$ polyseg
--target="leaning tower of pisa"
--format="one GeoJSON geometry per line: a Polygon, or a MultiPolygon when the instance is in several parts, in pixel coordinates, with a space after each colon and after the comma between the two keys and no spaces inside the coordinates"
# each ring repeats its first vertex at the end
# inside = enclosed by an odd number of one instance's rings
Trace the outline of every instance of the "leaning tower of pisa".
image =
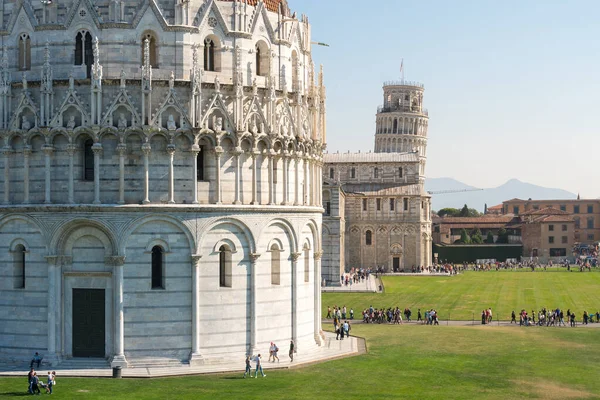
{"type": "Polygon", "coordinates": [[[383,105],[378,107],[376,120],[375,153],[391,153],[418,152],[420,161],[420,175],[424,176],[426,157],[428,121],[428,112],[423,107],[424,86],[419,83],[403,81],[397,81],[385,82],[383,86],[384,96],[383,105]]]}

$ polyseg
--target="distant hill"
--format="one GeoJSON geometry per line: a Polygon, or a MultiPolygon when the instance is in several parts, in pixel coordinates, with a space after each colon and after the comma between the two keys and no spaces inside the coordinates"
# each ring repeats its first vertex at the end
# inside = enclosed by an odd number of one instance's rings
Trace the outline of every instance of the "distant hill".
{"type": "MultiPolygon", "coordinates": [[[[516,179],[512,179],[502,185],[494,188],[487,188],[481,191],[451,193],[432,195],[432,209],[436,211],[440,209],[449,207],[460,208],[465,204],[480,211],[484,211],[484,205],[493,206],[514,198],[543,200],[556,199],[576,199],[577,195],[561,189],[547,188],[528,183],[522,182],[516,179]]],[[[430,178],[425,181],[425,187],[427,191],[437,191],[454,190],[473,189],[474,187],[451,178],[430,178]]]]}

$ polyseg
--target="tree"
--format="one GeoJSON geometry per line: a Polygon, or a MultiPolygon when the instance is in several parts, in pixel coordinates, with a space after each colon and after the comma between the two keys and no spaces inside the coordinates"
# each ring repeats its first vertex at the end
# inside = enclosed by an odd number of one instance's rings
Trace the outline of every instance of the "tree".
{"type": "Polygon", "coordinates": [[[491,230],[489,231],[488,232],[487,237],[485,241],[485,243],[490,244],[494,244],[494,236],[491,230]]]}
{"type": "Polygon", "coordinates": [[[449,216],[447,217],[457,217],[460,212],[461,211],[455,208],[442,208],[444,209],[440,209],[437,214],[438,214],[439,217],[449,216]]]}
{"type": "Polygon", "coordinates": [[[469,209],[467,205],[465,204],[461,210],[459,214],[459,217],[469,217],[469,209]]]}
{"type": "Polygon", "coordinates": [[[471,244],[471,239],[468,234],[465,228],[461,229],[461,238],[458,240],[454,242],[457,244],[471,244]]]}
{"type": "Polygon", "coordinates": [[[479,228],[475,228],[471,234],[471,242],[474,244],[481,244],[483,243],[483,239],[482,234],[479,228]]]}
{"type": "Polygon", "coordinates": [[[501,228],[498,232],[498,236],[496,242],[498,244],[508,244],[508,233],[505,228],[501,228]]]}

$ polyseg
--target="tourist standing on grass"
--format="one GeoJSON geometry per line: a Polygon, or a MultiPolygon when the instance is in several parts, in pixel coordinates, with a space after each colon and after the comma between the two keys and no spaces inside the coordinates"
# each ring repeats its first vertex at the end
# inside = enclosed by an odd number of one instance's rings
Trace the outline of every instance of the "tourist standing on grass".
{"type": "Polygon", "coordinates": [[[33,377],[35,373],[35,372],[34,368],[31,368],[29,373],[28,374],[28,393],[33,394],[32,385],[33,377]]]}
{"type": "Polygon", "coordinates": [[[244,378],[246,378],[247,373],[250,377],[250,378],[252,377],[251,372],[251,356],[248,355],[245,360],[245,371],[243,377],[244,378]]]}
{"type": "Polygon", "coordinates": [[[346,319],[347,310],[345,304],[342,309],[342,313],[341,317],[342,319],[346,319]]]}
{"type": "Polygon", "coordinates": [[[354,318],[354,312],[352,307],[350,310],[350,319],[353,320],[354,318]]]}
{"type": "Polygon", "coordinates": [[[482,310],[481,317],[481,324],[486,324],[486,311],[484,310],[482,310]]]}
{"type": "Polygon", "coordinates": [[[263,377],[266,377],[266,374],[264,374],[261,361],[261,354],[258,354],[256,358],[255,378],[259,377],[258,376],[258,375],[259,370],[263,377]]]}
{"type": "Polygon", "coordinates": [[[588,315],[587,311],[584,311],[583,316],[583,322],[586,326],[588,323],[588,315]]]}
{"type": "Polygon", "coordinates": [[[575,313],[571,313],[570,316],[570,325],[571,327],[575,327],[575,313]]]}
{"type": "Polygon", "coordinates": [[[294,344],[293,340],[290,340],[289,356],[291,361],[289,362],[293,362],[294,353],[296,352],[295,348],[295,344],[294,344]]]}
{"type": "Polygon", "coordinates": [[[47,385],[46,392],[50,394],[54,393],[53,392],[53,389],[55,377],[55,371],[51,372],[48,372],[47,381],[47,385]]]}
{"type": "Polygon", "coordinates": [[[511,314],[511,325],[514,322],[516,325],[516,315],[514,309],[511,314]]]}
{"type": "Polygon", "coordinates": [[[330,319],[331,317],[331,308],[329,305],[327,309],[327,314],[326,319],[330,319]]]}
{"type": "Polygon", "coordinates": [[[34,372],[32,378],[31,384],[31,388],[32,394],[35,394],[36,391],[38,395],[41,393],[41,392],[39,388],[39,379],[36,372],[34,372]]]}

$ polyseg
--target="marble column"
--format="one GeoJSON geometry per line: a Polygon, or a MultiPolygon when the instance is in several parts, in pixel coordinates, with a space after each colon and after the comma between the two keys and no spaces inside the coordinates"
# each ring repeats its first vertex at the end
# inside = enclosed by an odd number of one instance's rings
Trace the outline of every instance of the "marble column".
{"type": "Polygon", "coordinates": [[[216,200],[216,204],[222,204],[221,181],[221,157],[224,151],[220,145],[215,148],[216,175],[216,179],[215,186],[216,194],[215,198],[216,200]]]}
{"type": "Polygon", "coordinates": [[[111,362],[111,367],[127,367],[128,365],[124,352],[124,319],[123,276],[123,267],[125,260],[125,256],[112,256],[107,258],[106,263],[113,267],[113,284],[114,290],[113,294],[114,312],[114,353],[111,362]]]}
{"type": "Polygon", "coordinates": [[[174,195],[174,155],[176,150],[175,145],[169,144],[167,147],[167,153],[169,157],[169,197],[168,204],[175,204],[174,195]]]}
{"type": "Polygon", "coordinates": [[[283,175],[282,190],[283,188],[283,197],[282,204],[285,205],[289,205],[288,198],[288,184],[289,180],[288,175],[288,160],[289,155],[286,150],[282,157],[283,175]]]}
{"type": "Polygon", "coordinates": [[[76,152],[77,148],[74,144],[69,144],[66,150],[69,157],[68,185],[68,204],[75,204],[74,197],[74,155],[76,152]]]}
{"type": "Polygon", "coordinates": [[[295,161],[295,188],[294,201],[294,205],[296,206],[300,205],[300,200],[299,196],[300,186],[299,172],[300,162],[300,157],[301,156],[297,155],[294,157],[295,161]]]}
{"type": "Polygon", "coordinates": [[[30,146],[25,146],[23,150],[24,164],[24,197],[23,201],[24,205],[29,203],[29,195],[30,181],[29,170],[30,158],[32,151],[30,146]]]}
{"type": "Polygon", "coordinates": [[[309,189],[308,176],[308,172],[309,156],[305,156],[303,159],[304,179],[304,183],[303,204],[308,206],[309,202],[309,189]]]}
{"type": "Polygon", "coordinates": [[[119,155],[119,197],[118,204],[125,204],[125,158],[127,149],[126,144],[120,142],[116,149],[119,155]]]}
{"type": "Polygon", "coordinates": [[[45,155],[45,197],[44,204],[51,204],[51,156],[54,150],[53,146],[45,145],[41,147],[45,155]]]}
{"type": "Polygon", "coordinates": [[[321,332],[321,323],[322,319],[321,312],[321,259],[324,252],[320,250],[314,253],[314,334],[315,340],[318,345],[323,345],[323,338],[321,332]]]}
{"type": "Polygon", "coordinates": [[[3,204],[10,204],[10,157],[13,152],[11,146],[5,146],[2,150],[4,157],[4,195],[3,204]]]}
{"type": "Polygon", "coordinates": [[[298,307],[298,284],[299,280],[298,275],[298,261],[302,255],[302,253],[296,252],[291,254],[292,266],[292,340],[297,344],[298,334],[298,314],[299,316],[298,307]]]}
{"type": "Polygon", "coordinates": [[[142,151],[144,155],[144,195],[143,204],[150,204],[149,195],[149,156],[151,152],[151,144],[147,142],[142,145],[142,151]]]}
{"type": "Polygon", "coordinates": [[[191,151],[193,159],[193,174],[192,178],[193,184],[193,197],[192,204],[199,204],[198,197],[198,179],[197,175],[198,167],[198,155],[202,149],[195,143],[192,147],[191,151]]]}
{"type": "Polygon", "coordinates": [[[54,324],[56,318],[55,311],[56,311],[55,307],[57,294],[56,291],[56,283],[57,269],[59,269],[59,257],[54,257],[46,257],[48,264],[48,274],[47,278],[48,290],[48,303],[47,310],[48,332],[47,341],[48,339],[47,353],[43,358],[52,365],[58,361],[58,358],[56,354],[56,330],[54,324]]]}
{"type": "Polygon", "coordinates": [[[200,365],[204,363],[203,357],[200,352],[200,331],[201,327],[200,322],[200,284],[199,280],[201,255],[194,255],[191,257],[192,269],[192,347],[189,362],[191,366],[196,365],[200,365]]]}
{"type": "Polygon", "coordinates": [[[257,192],[257,158],[259,154],[259,152],[255,149],[254,149],[251,154],[252,158],[252,200],[251,204],[256,205],[260,203],[258,203],[257,192]]]}
{"type": "Polygon", "coordinates": [[[241,157],[243,153],[242,149],[238,146],[233,153],[235,160],[235,195],[234,204],[238,205],[242,204],[240,197],[242,176],[241,165],[241,157]]]}
{"type": "Polygon", "coordinates": [[[271,152],[268,155],[268,178],[269,200],[268,205],[275,205],[274,200],[275,202],[274,195],[274,165],[273,167],[274,160],[274,156],[271,152]]]}
{"type": "Polygon", "coordinates": [[[94,199],[93,204],[101,204],[100,197],[100,156],[103,151],[102,145],[99,143],[93,143],[92,149],[94,156],[94,199]]]}
{"type": "Polygon", "coordinates": [[[257,287],[257,264],[260,254],[252,253],[250,256],[250,266],[251,270],[250,289],[251,300],[250,311],[250,343],[249,354],[257,354],[258,350],[257,343],[257,295],[258,292],[257,287]]]}

